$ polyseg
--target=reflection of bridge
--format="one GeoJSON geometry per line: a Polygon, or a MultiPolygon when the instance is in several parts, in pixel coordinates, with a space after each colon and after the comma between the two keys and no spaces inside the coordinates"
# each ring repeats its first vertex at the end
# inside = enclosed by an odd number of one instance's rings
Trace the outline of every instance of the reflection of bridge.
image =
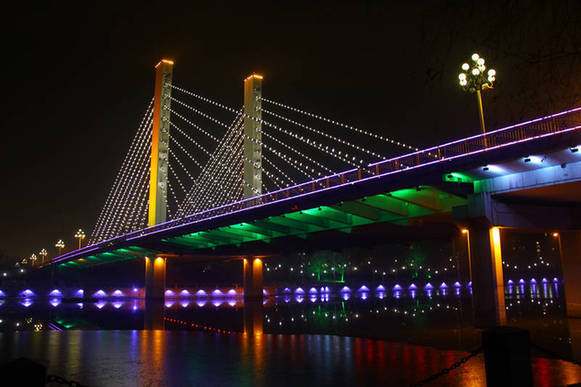
{"type": "MultiPolygon", "coordinates": [[[[146,257],[146,298],[163,298],[166,258],[174,256],[253,256],[244,263],[245,297],[261,298],[262,263],[259,258],[272,241],[305,240],[325,232],[348,234],[375,224],[391,224],[401,232],[416,232],[418,223],[447,222],[468,230],[476,316],[484,325],[503,322],[504,312],[500,227],[510,227],[557,230],[581,228],[575,211],[581,177],[581,154],[576,145],[581,143],[581,108],[575,109],[391,158],[381,157],[383,145],[410,147],[390,139],[262,98],[262,77],[254,74],[245,80],[244,110],[239,111],[172,85],[172,62],[164,60],[158,64],[153,108],[149,109],[120,171],[93,233],[90,245],[54,258],[53,264],[80,267],[146,257]],[[338,137],[263,108],[263,103],[299,114],[370,140],[371,150],[348,140],[346,136],[338,137]],[[234,124],[229,125],[173,97],[172,91],[208,103],[213,108],[235,114],[234,124]],[[169,120],[172,114],[217,143],[213,152],[169,120]],[[221,139],[179,113],[179,107],[227,130],[221,139]],[[263,119],[263,113],[309,133],[310,138],[263,119]],[[177,156],[179,151],[201,169],[195,179],[177,156]],[[188,151],[195,146],[209,157],[203,166],[188,151]],[[189,147],[181,145],[170,129],[188,140],[189,147]],[[264,149],[283,164],[278,166],[262,154],[264,149]],[[310,157],[297,144],[313,149],[318,156],[310,157]],[[336,165],[346,165],[352,169],[336,173],[336,165]],[[269,191],[262,180],[263,174],[274,188],[269,191]],[[178,201],[175,184],[180,187],[183,199],[178,201]],[[363,156],[372,156],[377,161],[365,163],[363,156]],[[324,164],[318,158],[331,157],[331,162],[324,164]],[[322,144],[322,138],[337,146],[322,144]],[[171,215],[171,197],[176,203],[171,215]],[[182,181],[192,181],[189,189],[182,181]],[[266,128],[277,132],[275,137],[266,128]]],[[[580,241],[576,234],[561,232],[562,252],[571,258],[580,241]]],[[[575,290],[566,288],[571,302],[575,290]]]]}

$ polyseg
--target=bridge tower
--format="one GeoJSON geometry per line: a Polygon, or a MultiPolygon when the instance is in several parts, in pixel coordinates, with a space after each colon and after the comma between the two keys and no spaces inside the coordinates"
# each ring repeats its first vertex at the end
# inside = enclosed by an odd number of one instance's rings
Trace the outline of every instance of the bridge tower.
{"type": "Polygon", "coordinates": [[[262,175],[261,171],[262,163],[262,138],[261,134],[262,130],[262,113],[261,109],[262,83],[262,75],[252,74],[244,80],[244,151],[244,168],[243,177],[245,182],[243,190],[245,199],[258,195],[262,193],[262,175]]]}
{"type": "MultiPolygon", "coordinates": [[[[167,213],[168,165],[170,122],[171,90],[173,67],[174,61],[163,59],[155,66],[156,72],[154,93],[153,122],[151,151],[148,220],[148,226],[153,226],[166,221],[167,213]]],[[[166,257],[145,257],[145,298],[152,300],[162,300],[164,296],[166,261],[166,257]]]]}
{"type": "MultiPolygon", "coordinates": [[[[244,199],[262,194],[262,113],[261,108],[262,86],[262,75],[253,74],[244,79],[244,145],[243,149],[244,155],[244,169],[243,173],[244,183],[244,199]]],[[[263,279],[263,266],[261,258],[248,256],[243,260],[244,293],[245,303],[262,303],[263,279]]],[[[251,332],[263,331],[253,317],[245,318],[245,327],[251,332]]]]}

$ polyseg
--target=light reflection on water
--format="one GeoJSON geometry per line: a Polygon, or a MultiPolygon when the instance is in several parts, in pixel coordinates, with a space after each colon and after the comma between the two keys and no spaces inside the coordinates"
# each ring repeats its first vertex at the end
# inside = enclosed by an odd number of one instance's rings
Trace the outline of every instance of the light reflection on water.
{"type": "MultiPolygon", "coordinates": [[[[143,330],[146,306],[143,300],[129,299],[79,303],[58,302],[53,306],[53,299],[33,299],[7,300],[1,308],[0,341],[3,359],[24,355],[50,361],[50,372],[92,385],[127,384],[185,385],[192,384],[303,384],[306,371],[309,375],[309,384],[351,385],[356,384],[408,384],[448,366],[465,354],[451,349],[471,349],[479,345],[479,332],[471,327],[471,302],[468,289],[406,289],[394,291],[354,291],[337,294],[294,292],[251,305],[239,299],[183,299],[169,300],[161,306],[162,330],[143,330]],[[39,322],[44,322],[42,332],[29,332],[27,328],[39,322]],[[47,322],[58,325],[64,332],[51,331],[47,322]],[[14,324],[17,319],[21,324],[17,329],[14,324]]],[[[581,355],[579,340],[573,339],[572,332],[581,332],[581,327],[568,325],[557,289],[550,284],[537,284],[534,291],[527,285],[525,291],[507,291],[506,304],[509,323],[531,329],[533,340],[560,350],[569,357],[581,355]],[[551,327],[538,334],[534,330],[541,325],[551,327]],[[559,344],[542,340],[560,338],[559,344]]],[[[581,381],[581,371],[574,366],[562,365],[555,372],[554,363],[541,358],[534,363],[550,384],[567,384],[581,381]]],[[[483,361],[480,357],[467,363],[453,375],[441,379],[445,385],[482,385],[484,376],[483,361]]]]}

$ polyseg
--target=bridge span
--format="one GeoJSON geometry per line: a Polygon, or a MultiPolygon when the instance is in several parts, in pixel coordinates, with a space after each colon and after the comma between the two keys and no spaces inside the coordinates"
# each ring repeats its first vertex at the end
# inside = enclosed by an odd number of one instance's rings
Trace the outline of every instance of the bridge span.
{"type": "Polygon", "coordinates": [[[569,314],[581,314],[581,290],[575,289],[573,278],[579,274],[578,252],[581,247],[579,207],[581,201],[581,107],[369,164],[262,194],[261,167],[255,159],[261,160],[262,110],[260,103],[262,77],[254,75],[245,80],[244,137],[244,156],[244,199],[165,221],[165,207],[168,148],[169,115],[171,98],[171,62],[165,61],[159,64],[154,107],[149,205],[149,227],[124,233],[58,256],[51,263],[64,267],[86,267],[133,259],[146,259],[146,299],[162,299],[165,286],[165,268],[168,259],[188,256],[244,259],[244,293],[246,298],[262,298],[262,257],[274,254],[284,245],[309,240],[323,234],[338,238],[364,232],[377,224],[390,225],[401,233],[413,235],[426,224],[446,224],[467,237],[476,321],[482,326],[503,324],[505,316],[500,236],[503,228],[547,230],[559,234],[569,314]]]}

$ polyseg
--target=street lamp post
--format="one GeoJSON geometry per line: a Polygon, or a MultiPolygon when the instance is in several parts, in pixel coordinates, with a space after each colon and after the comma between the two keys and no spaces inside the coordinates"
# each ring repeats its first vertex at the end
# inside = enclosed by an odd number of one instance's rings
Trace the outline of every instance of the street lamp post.
{"type": "Polygon", "coordinates": [[[85,239],[86,236],[83,230],[81,229],[79,229],[76,233],[74,237],[78,239],[78,248],[80,249],[82,246],[82,240],[85,239]]]}
{"type": "Polygon", "coordinates": [[[463,71],[458,76],[460,85],[465,90],[476,93],[479,115],[479,119],[482,133],[486,133],[481,92],[481,91],[488,88],[492,88],[496,75],[496,71],[490,68],[486,74],[485,60],[476,53],[471,56],[472,64],[464,63],[461,67],[463,71]]]}
{"type": "Polygon", "coordinates": [[[37,258],[36,254],[33,253],[30,258],[32,268],[33,266],[34,268],[35,261],[36,263],[37,258]]]}
{"type": "Polygon", "coordinates": [[[55,245],[56,248],[57,246],[59,253],[59,257],[61,254],[62,250],[65,246],[65,244],[60,238],[55,245]]]}
{"type": "Polygon", "coordinates": [[[47,255],[48,254],[46,249],[43,248],[39,253],[39,256],[40,254],[42,258],[41,265],[42,266],[44,266],[44,262],[47,255]]]}

